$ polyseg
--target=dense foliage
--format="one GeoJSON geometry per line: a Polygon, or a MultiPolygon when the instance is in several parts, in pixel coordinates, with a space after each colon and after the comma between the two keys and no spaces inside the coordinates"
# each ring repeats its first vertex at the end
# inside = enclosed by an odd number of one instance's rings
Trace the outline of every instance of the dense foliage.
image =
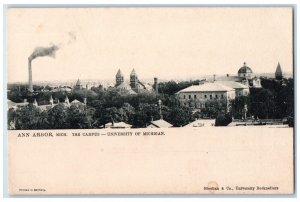
{"type": "Polygon", "coordinates": [[[159,83],[159,94],[151,93],[140,93],[137,95],[127,95],[114,88],[104,90],[102,86],[94,87],[89,90],[85,89],[80,89],[69,92],[62,91],[54,92],[48,91],[39,86],[34,86],[34,88],[40,90],[38,93],[31,94],[26,91],[26,86],[18,85],[8,85],[8,97],[11,101],[19,103],[26,99],[30,104],[36,99],[39,105],[48,105],[51,95],[56,106],[48,110],[42,110],[31,104],[15,109],[8,109],[8,124],[15,123],[14,129],[45,129],[49,128],[53,129],[74,128],[101,128],[110,122],[119,122],[123,121],[135,127],[145,127],[149,124],[151,120],[156,120],[161,118],[160,111],[164,120],[176,127],[181,127],[193,121],[197,118],[216,118],[216,125],[228,125],[231,121],[231,117],[237,119],[241,119],[245,117],[250,117],[262,119],[277,119],[288,118],[289,123],[293,123],[294,95],[294,86],[293,79],[284,79],[280,81],[272,79],[261,78],[262,89],[251,89],[249,96],[237,97],[229,103],[214,100],[206,102],[204,110],[195,109],[190,106],[182,106],[174,93],[193,84],[198,84],[200,80],[192,81],[176,82],[172,81],[159,83]],[[69,108],[62,104],[67,96],[70,102],[76,99],[82,102],[87,101],[87,105],[71,105],[69,108]],[[161,100],[161,107],[157,102],[161,100]]]}

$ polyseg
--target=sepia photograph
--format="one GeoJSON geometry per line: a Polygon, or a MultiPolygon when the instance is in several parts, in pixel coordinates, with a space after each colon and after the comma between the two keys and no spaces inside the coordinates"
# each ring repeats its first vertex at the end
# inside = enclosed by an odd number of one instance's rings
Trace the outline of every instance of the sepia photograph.
{"type": "Polygon", "coordinates": [[[114,7],[68,8],[8,8],[6,12],[7,60],[6,110],[9,152],[9,194],[190,194],[292,194],[294,190],[294,82],[294,10],[292,6],[264,7],[114,7]],[[26,163],[22,154],[30,154],[26,163]],[[136,169],[135,177],[129,174],[136,169]]]}
{"type": "Polygon", "coordinates": [[[259,8],[253,9],[247,8],[231,9],[227,8],[195,9],[169,9],[163,13],[163,8],[151,9],[121,8],[123,9],[91,9],[84,15],[78,15],[78,9],[60,9],[50,10],[45,13],[43,9],[13,9],[9,11],[12,19],[8,26],[9,36],[9,62],[7,92],[8,126],[10,130],[67,129],[178,127],[275,125],[293,127],[293,100],[292,15],[291,9],[282,9],[278,8],[266,9],[259,8]],[[48,23],[36,20],[27,26],[26,22],[34,16],[42,16],[48,23]],[[60,23],[51,19],[52,14],[64,20],[60,23]],[[222,11],[222,16],[215,16],[218,11],[222,11]]]}

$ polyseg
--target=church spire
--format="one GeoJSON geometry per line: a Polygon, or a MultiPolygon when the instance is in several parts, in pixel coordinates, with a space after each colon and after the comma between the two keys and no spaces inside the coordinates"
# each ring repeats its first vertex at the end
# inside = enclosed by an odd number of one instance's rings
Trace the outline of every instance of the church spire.
{"type": "Polygon", "coordinates": [[[117,73],[116,76],[123,76],[123,75],[120,69],[119,68],[117,73]]]}
{"type": "Polygon", "coordinates": [[[131,76],[136,76],[135,70],[134,67],[130,75],[131,76]]]}
{"type": "Polygon", "coordinates": [[[130,83],[131,89],[135,91],[137,94],[139,90],[138,78],[137,75],[135,71],[135,69],[133,69],[130,75],[130,83]]]}
{"type": "Polygon", "coordinates": [[[116,75],[116,86],[118,86],[124,82],[124,77],[120,69],[119,69],[116,75]]]}
{"type": "Polygon", "coordinates": [[[278,80],[282,80],[283,76],[282,74],[282,70],[279,61],[275,72],[275,78],[278,80]]]}

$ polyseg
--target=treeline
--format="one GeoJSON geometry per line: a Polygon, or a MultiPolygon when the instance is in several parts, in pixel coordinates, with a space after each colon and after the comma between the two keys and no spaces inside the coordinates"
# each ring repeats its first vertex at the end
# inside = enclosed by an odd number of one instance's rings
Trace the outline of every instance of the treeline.
{"type": "Polygon", "coordinates": [[[235,118],[243,118],[245,111],[245,103],[247,106],[247,117],[252,117],[262,119],[280,119],[289,117],[293,117],[294,109],[294,83],[293,79],[284,79],[280,81],[274,79],[262,78],[261,79],[262,88],[258,89],[250,89],[250,95],[235,98],[231,103],[231,112],[235,118]]]}
{"type": "Polygon", "coordinates": [[[28,94],[25,87],[10,86],[7,97],[14,102],[22,102],[25,98],[30,104],[36,99],[39,105],[48,105],[51,95],[56,106],[47,111],[43,111],[39,108],[31,104],[17,109],[8,111],[8,124],[15,123],[15,129],[42,129],[95,128],[102,128],[106,123],[124,121],[136,128],[145,127],[153,120],[160,119],[160,107],[157,100],[161,100],[161,110],[163,118],[174,126],[179,127],[183,126],[193,121],[197,118],[214,118],[221,117],[224,123],[229,124],[231,116],[236,119],[240,119],[244,118],[246,104],[246,113],[247,117],[262,119],[280,119],[293,116],[294,106],[294,86],[293,79],[285,79],[278,81],[271,79],[262,78],[261,81],[263,88],[259,89],[251,89],[249,97],[238,97],[229,103],[214,100],[206,102],[204,109],[193,109],[192,99],[189,106],[182,106],[177,98],[174,94],[180,90],[194,84],[199,84],[200,80],[181,82],[178,83],[173,81],[159,83],[159,94],[151,93],[141,93],[137,95],[127,95],[121,90],[116,89],[104,90],[102,86],[94,87],[89,90],[85,89],[77,90],[70,92],[41,92],[34,94],[28,94]],[[63,104],[65,99],[67,95],[70,102],[76,99],[82,102],[87,98],[87,105],[71,105],[71,107],[67,107],[63,104]]]}
{"type": "MultiPolygon", "coordinates": [[[[8,112],[8,124],[15,123],[14,128],[17,129],[62,129],[75,128],[73,129],[82,128],[103,128],[106,123],[113,122],[119,122],[123,121],[131,125],[136,128],[145,127],[149,125],[150,121],[160,119],[160,108],[156,101],[151,103],[141,102],[152,96],[149,95],[139,95],[134,98],[132,97],[127,97],[128,101],[131,101],[131,104],[122,101],[124,97],[117,102],[118,98],[112,102],[108,102],[107,97],[103,100],[92,100],[88,105],[78,104],[73,104],[69,107],[65,105],[65,103],[61,102],[47,111],[44,111],[32,104],[17,108],[16,110],[10,109],[8,112]]],[[[191,109],[187,107],[184,107],[174,103],[173,107],[169,107],[165,105],[161,105],[162,118],[177,127],[184,126],[194,119],[191,109]]]]}

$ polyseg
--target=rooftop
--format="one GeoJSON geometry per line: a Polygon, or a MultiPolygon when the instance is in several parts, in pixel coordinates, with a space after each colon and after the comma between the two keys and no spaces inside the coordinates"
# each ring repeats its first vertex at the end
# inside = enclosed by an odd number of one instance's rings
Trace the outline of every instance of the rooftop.
{"type": "Polygon", "coordinates": [[[280,64],[281,63],[278,63],[275,73],[275,75],[282,76],[282,70],[280,64]]]}
{"type": "Polygon", "coordinates": [[[120,69],[119,69],[116,75],[117,76],[123,76],[123,75],[120,69]]]}
{"type": "Polygon", "coordinates": [[[157,127],[160,128],[169,128],[173,126],[173,125],[162,119],[158,119],[160,120],[152,121],[151,120],[151,124],[152,124],[157,127]]]}
{"type": "Polygon", "coordinates": [[[216,83],[219,83],[228,87],[235,89],[248,89],[249,87],[240,83],[233,81],[216,81],[216,83]]]}
{"type": "Polygon", "coordinates": [[[110,122],[106,124],[105,123],[105,127],[110,128],[130,128],[133,126],[124,122],[120,122],[114,123],[113,124],[110,122]]]}
{"type": "Polygon", "coordinates": [[[217,82],[213,82],[213,83],[208,82],[200,85],[193,85],[184,89],[181,90],[177,93],[186,92],[221,92],[234,91],[234,89],[230,87],[228,87],[222,84],[217,82]]]}

